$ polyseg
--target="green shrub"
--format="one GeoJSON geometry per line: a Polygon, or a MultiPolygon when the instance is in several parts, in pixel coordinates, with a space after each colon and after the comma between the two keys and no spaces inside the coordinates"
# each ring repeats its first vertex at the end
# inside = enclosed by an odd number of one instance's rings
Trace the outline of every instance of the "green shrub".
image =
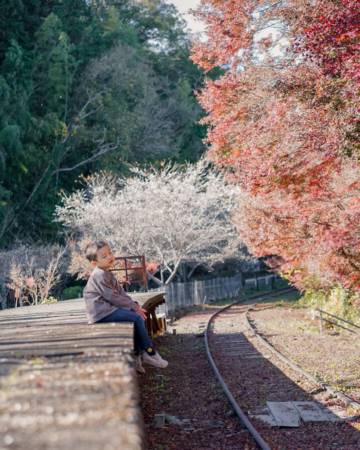
{"type": "Polygon", "coordinates": [[[82,297],[83,291],[83,287],[81,286],[70,286],[72,287],[65,288],[62,294],[62,298],[65,300],[77,298],[82,297]]]}
{"type": "Polygon", "coordinates": [[[41,304],[53,304],[58,302],[58,299],[52,296],[50,296],[46,298],[41,301],[41,304]]]}
{"type": "Polygon", "coordinates": [[[318,308],[322,309],[330,313],[354,322],[360,322],[359,300],[360,301],[359,295],[339,285],[337,285],[328,290],[307,290],[306,292],[300,301],[300,303],[307,307],[318,308]]]}

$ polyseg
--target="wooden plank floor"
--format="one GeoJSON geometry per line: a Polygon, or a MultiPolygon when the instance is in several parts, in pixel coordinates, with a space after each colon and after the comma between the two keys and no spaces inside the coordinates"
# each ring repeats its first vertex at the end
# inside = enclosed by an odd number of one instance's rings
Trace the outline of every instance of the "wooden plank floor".
{"type": "Polygon", "coordinates": [[[131,366],[131,356],[133,328],[131,324],[109,324],[87,325],[83,300],[70,300],[51,305],[43,305],[0,311],[0,449],[77,449],[140,450],[142,445],[141,422],[137,397],[136,376],[131,366]]]}

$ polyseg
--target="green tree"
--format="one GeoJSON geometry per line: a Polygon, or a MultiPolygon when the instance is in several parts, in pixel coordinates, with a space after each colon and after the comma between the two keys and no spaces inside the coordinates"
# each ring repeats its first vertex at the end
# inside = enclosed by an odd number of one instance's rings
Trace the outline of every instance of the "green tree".
{"type": "Polygon", "coordinates": [[[202,84],[202,74],[189,60],[189,43],[181,21],[174,7],[160,0],[150,1],[112,0],[16,0],[9,2],[0,0],[0,240],[3,245],[8,245],[19,236],[34,239],[53,240],[58,230],[52,221],[54,208],[61,190],[72,191],[79,175],[88,175],[101,168],[123,174],[128,162],[153,162],[167,158],[179,161],[196,161],[204,149],[201,139],[204,130],[197,123],[202,113],[194,98],[193,91],[202,84]]]}

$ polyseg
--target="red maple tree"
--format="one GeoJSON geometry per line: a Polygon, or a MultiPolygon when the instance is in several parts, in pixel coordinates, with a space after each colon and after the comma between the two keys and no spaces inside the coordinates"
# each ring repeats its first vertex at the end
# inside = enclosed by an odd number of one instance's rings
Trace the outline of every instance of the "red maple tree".
{"type": "Polygon", "coordinates": [[[192,56],[193,60],[207,71],[219,66],[223,68],[223,75],[216,80],[208,79],[204,88],[197,96],[207,112],[209,157],[227,172],[230,179],[242,187],[238,211],[234,218],[242,238],[256,256],[273,255],[272,262],[276,268],[286,274],[299,288],[332,286],[337,283],[352,289],[360,289],[360,176],[358,134],[356,116],[359,104],[358,89],[358,64],[356,60],[359,32],[358,9],[355,0],[318,0],[311,2],[304,0],[292,0],[286,4],[257,0],[202,0],[198,13],[207,24],[207,40],[195,43],[192,56]],[[280,38],[285,39],[287,49],[273,53],[280,38]],[[281,29],[281,35],[271,35],[275,29],[281,29]],[[264,34],[265,29],[270,30],[270,35],[264,34]]]}

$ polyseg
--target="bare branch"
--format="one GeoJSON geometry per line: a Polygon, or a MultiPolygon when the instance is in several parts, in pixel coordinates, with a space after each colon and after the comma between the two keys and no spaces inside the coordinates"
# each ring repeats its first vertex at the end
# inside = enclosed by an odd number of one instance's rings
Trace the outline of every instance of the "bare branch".
{"type": "Polygon", "coordinates": [[[118,148],[118,144],[104,144],[95,154],[88,158],[78,163],[71,167],[60,168],[55,170],[51,173],[51,176],[58,174],[62,172],[69,172],[75,170],[84,165],[95,161],[106,154],[110,153],[118,148]]]}

